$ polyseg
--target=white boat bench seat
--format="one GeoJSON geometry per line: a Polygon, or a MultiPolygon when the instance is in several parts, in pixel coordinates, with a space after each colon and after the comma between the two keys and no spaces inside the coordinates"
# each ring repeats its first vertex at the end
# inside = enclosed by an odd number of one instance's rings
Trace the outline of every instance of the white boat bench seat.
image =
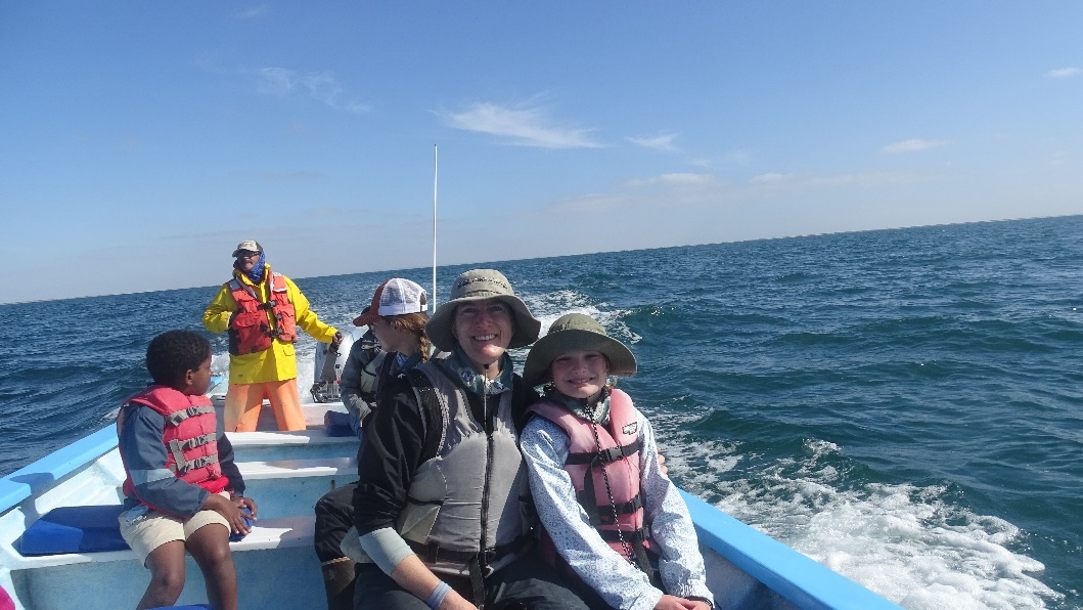
{"type": "Polygon", "coordinates": [[[235,462],[246,482],[256,480],[282,478],[328,476],[356,476],[357,470],[356,459],[347,457],[335,457],[331,458],[320,458],[235,462]]]}
{"type": "Polygon", "coordinates": [[[299,431],[267,431],[245,432],[227,432],[226,434],[234,448],[245,447],[297,445],[349,445],[358,446],[358,440],[356,436],[330,436],[322,429],[311,429],[299,431]]]}
{"type": "MultiPolygon", "coordinates": [[[[231,552],[235,553],[256,550],[312,546],[314,534],[315,515],[259,519],[245,538],[239,541],[230,543],[231,552]]],[[[13,559],[12,569],[36,568],[95,562],[136,561],[136,555],[129,549],[114,551],[71,553],[52,555],[25,557],[16,555],[13,559]]]]}
{"type": "MultiPolygon", "coordinates": [[[[350,457],[333,457],[329,458],[316,458],[236,462],[236,464],[246,482],[262,480],[275,479],[339,476],[356,478],[357,474],[356,458],[350,457]]],[[[122,495],[118,486],[118,496],[122,495]]]]}

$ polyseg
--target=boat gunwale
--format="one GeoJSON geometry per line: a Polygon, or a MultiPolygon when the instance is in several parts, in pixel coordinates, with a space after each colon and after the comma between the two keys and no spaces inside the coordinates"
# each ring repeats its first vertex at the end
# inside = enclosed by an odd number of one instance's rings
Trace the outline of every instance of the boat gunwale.
{"type": "Polygon", "coordinates": [[[696,529],[700,544],[707,546],[750,576],[803,609],[902,610],[899,606],[867,588],[819,563],[796,550],[744,523],[718,508],[682,489],[678,488],[686,503],[696,529]]]}
{"type": "Polygon", "coordinates": [[[0,479],[0,515],[15,508],[25,500],[44,491],[77,470],[91,464],[96,460],[117,447],[118,441],[115,425],[111,424],[48,454],[26,466],[0,479]]]}

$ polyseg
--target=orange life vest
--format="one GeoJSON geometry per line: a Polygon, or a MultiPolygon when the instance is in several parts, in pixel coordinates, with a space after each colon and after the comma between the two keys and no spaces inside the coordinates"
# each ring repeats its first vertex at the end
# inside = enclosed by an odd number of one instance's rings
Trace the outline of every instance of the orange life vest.
{"type": "MultiPolygon", "coordinates": [[[[621,556],[632,562],[629,551],[634,554],[636,563],[649,575],[651,571],[644,551],[652,547],[648,528],[644,525],[644,511],[641,490],[641,451],[637,415],[629,395],[614,388],[610,393],[609,426],[597,424],[598,441],[594,435],[594,424],[572,413],[567,407],[544,399],[534,404],[528,409],[562,428],[570,439],[569,454],[564,468],[569,474],[577,494],[577,499],[604,540],[621,556]]],[[[543,547],[551,545],[551,541],[543,539],[543,547]]]]}
{"type": "MultiPolygon", "coordinates": [[[[189,483],[198,485],[211,493],[217,493],[228,487],[229,479],[223,475],[218,459],[215,410],[209,398],[202,395],[190,396],[163,385],[153,385],[126,401],[150,407],[166,418],[162,441],[167,450],[168,458],[166,467],[179,478],[189,483]]],[[[135,490],[132,478],[125,464],[126,478],[123,485],[123,493],[127,496],[135,490]]],[[[123,408],[117,420],[118,432],[124,425],[123,408]]]]}
{"type": "Polygon", "coordinates": [[[251,287],[235,277],[227,283],[238,309],[232,318],[228,329],[229,351],[231,355],[242,355],[258,352],[270,348],[275,338],[289,344],[297,341],[296,316],[294,305],[289,301],[287,286],[283,275],[267,270],[269,300],[263,303],[251,287]]]}

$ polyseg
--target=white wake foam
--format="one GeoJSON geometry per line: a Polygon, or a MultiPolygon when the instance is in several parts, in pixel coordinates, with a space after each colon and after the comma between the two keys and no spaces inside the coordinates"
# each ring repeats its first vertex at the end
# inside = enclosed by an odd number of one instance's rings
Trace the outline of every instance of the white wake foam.
{"type": "Polygon", "coordinates": [[[902,606],[913,610],[994,608],[999,609],[1045,608],[1047,603],[1063,597],[1032,576],[1045,568],[1039,561],[1008,549],[1020,537],[1020,529],[1001,518],[979,515],[951,504],[945,487],[869,483],[853,489],[841,489],[842,478],[834,467],[818,463],[823,457],[839,454],[839,448],[830,442],[807,441],[808,457],[800,463],[779,463],[753,473],[740,472],[741,462],[761,456],[745,456],[738,445],[691,440],[687,425],[703,416],[703,413],[648,414],[656,424],[671,473],[690,491],[704,497],[722,497],[717,507],[902,606]]]}

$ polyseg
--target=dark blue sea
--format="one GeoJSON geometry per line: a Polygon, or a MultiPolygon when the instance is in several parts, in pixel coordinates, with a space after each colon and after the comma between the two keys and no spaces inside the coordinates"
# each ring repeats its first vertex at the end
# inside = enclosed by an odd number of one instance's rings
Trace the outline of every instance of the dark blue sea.
{"type": "MultiPolygon", "coordinates": [[[[481,264],[502,270],[546,326],[568,310],[593,314],[636,352],[640,373],[620,383],[657,427],[673,478],[689,491],[909,609],[1083,608],[1083,304],[1083,220],[1082,216],[876,231],[481,264]]],[[[199,320],[216,287],[0,306],[0,474],[6,474],[113,421],[119,402],[147,382],[141,358],[150,337],[171,327],[203,331],[199,320]]],[[[345,328],[383,279],[397,274],[431,286],[431,269],[295,279],[324,321],[345,328]]],[[[299,345],[302,389],[310,384],[314,342],[306,336],[299,345]]],[[[448,281],[468,266],[439,268],[437,301],[446,298],[448,281]]],[[[224,373],[227,363],[224,337],[208,335],[216,349],[215,368],[224,373]]],[[[521,366],[526,350],[512,352],[521,366]]]]}

